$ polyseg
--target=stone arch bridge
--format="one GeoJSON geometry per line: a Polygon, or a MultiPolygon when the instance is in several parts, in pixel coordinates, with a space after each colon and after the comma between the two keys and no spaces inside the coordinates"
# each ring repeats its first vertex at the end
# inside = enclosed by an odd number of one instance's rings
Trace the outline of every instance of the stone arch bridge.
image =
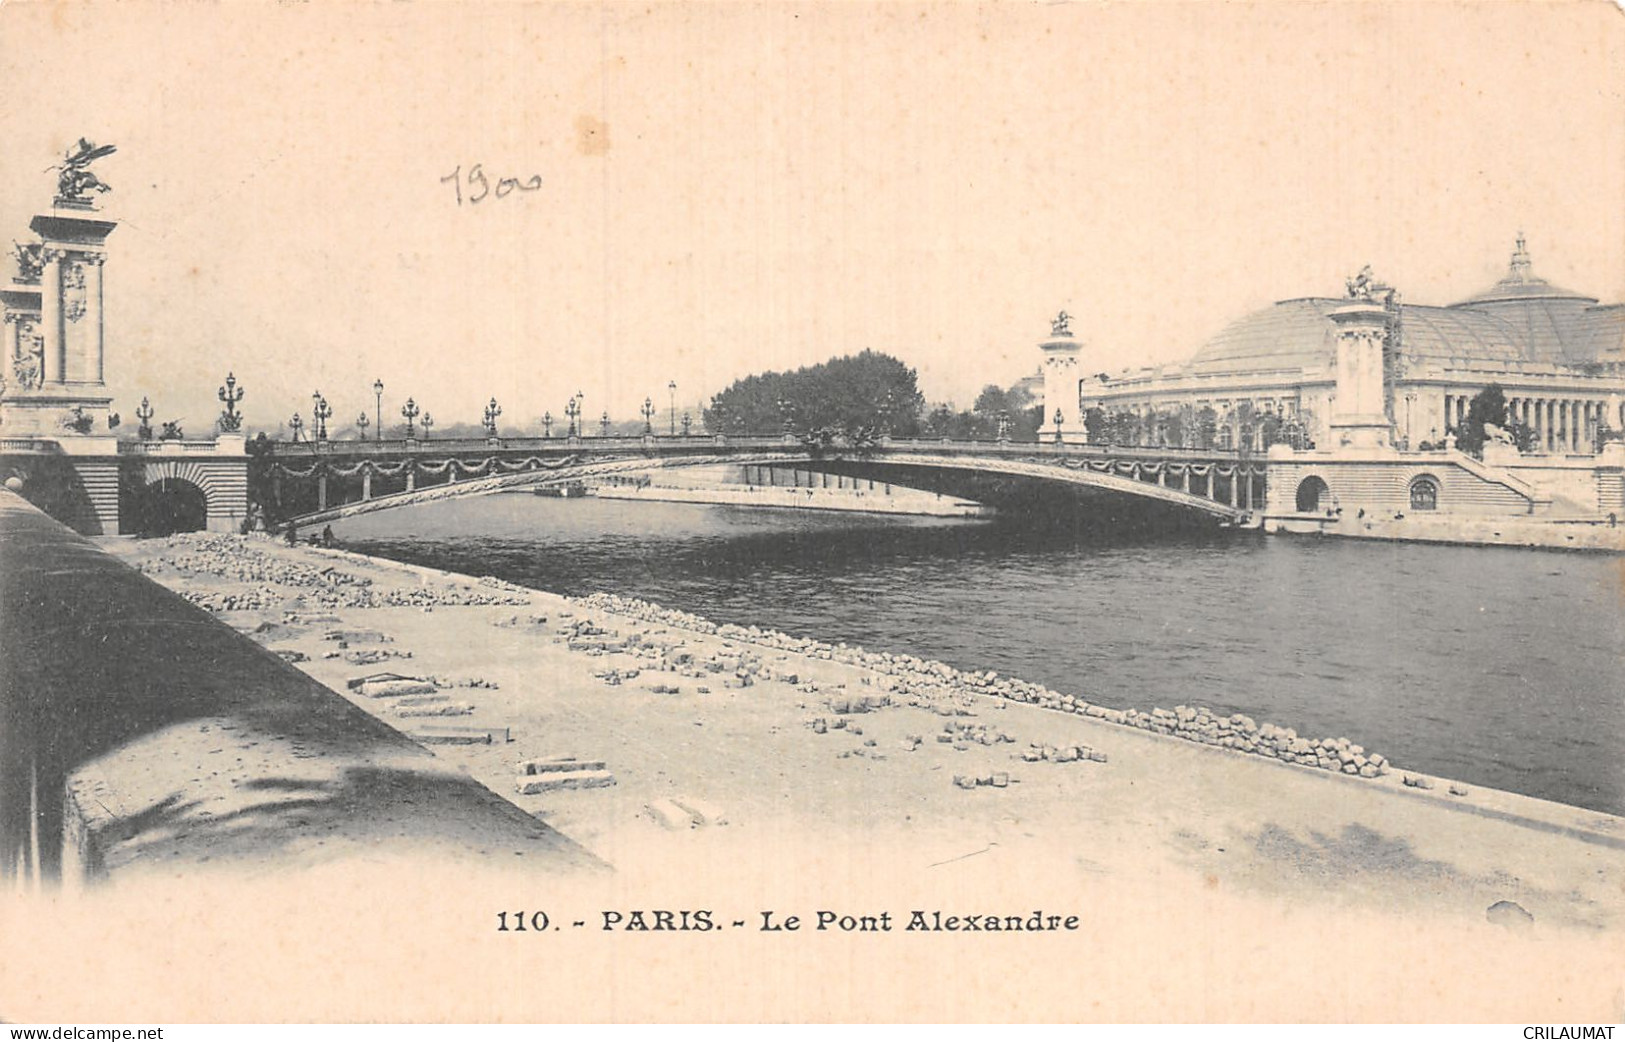
{"type": "Polygon", "coordinates": [[[445,499],[577,482],[626,473],[723,465],[791,468],[949,494],[1000,506],[1062,488],[1107,506],[1144,507],[1235,524],[1262,510],[1266,501],[1265,460],[1229,452],[1026,443],[893,440],[859,446],[810,446],[786,437],[648,437],[567,438],[436,441],[269,443],[256,455],[250,489],[269,521],[307,526],[372,512],[445,499]]]}

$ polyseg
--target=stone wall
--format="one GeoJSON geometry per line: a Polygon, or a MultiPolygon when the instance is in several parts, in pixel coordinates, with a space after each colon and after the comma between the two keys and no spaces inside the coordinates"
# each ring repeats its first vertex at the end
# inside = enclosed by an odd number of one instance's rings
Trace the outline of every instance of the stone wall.
{"type": "Polygon", "coordinates": [[[0,878],[19,873],[36,880],[66,882],[143,872],[184,873],[223,867],[298,865],[349,857],[445,857],[511,864],[519,853],[551,868],[596,866],[597,862],[566,838],[464,775],[448,770],[423,748],[200,609],[121,563],[9,491],[0,491],[0,618],[6,619],[6,639],[0,643],[0,878]]]}
{"type": "Polygon", "coordinates": [[[1340,511],[1349,517],[1362,510],[1371,515],[1412,514],[1411,487],[1416,478],[1429,477],[1438,482],[1437,513],[1485,516],[1526,516],[1546,512],[1551,497],[1513,473],[1479,464],[1457,452],[1369,454],[1352,458],[1329,452],[1296,452],[1278,445],[1270,451],[1268,516],[1298,515],[1296,496],[1301,483],[1314,476],[1325,482],[1329,493],[1322,497],[1318,514],[1340,511]]]}

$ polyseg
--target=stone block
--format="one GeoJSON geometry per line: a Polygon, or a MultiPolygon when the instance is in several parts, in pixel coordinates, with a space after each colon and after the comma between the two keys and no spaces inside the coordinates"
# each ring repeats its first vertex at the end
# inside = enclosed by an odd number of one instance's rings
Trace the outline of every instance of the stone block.
{"type": "Polygon", "coordinates": [[[668,829],[692,828],[695,824],[693,815],[671,799],[660,799],[647,804],[644,809],[644,814],[650,818],[659,826],[668,829]]]}
{"type": "Polygon", "coordinates": [[[376,674],[370,676],[352,679],[346,682],[348,688],[370,698],[377,698],[416,694],[434,693],[439,689],[434,681],[429,678],[405,676],[397,674],[376,674]]]}
{"type": "Polygon", "coordinates": [[[690,819],[693,824],[701,826],[711,825],[715,826],[727,824],[726,814],[720,807],[695,797],[681,795],[673,798],[671,802],[690,815],[690,819]]]}
{"type": "Polygon", "coordinates": [[[448,703],[436,704],[399,706],[394,711],[396,716],[404,718],[417,718],[471,715],[475,710],[475,706],[468,703],[448,703]]]}
{"type": "Polygon", "coordinates": [[[604,760],[578,760],[573,757],[564,757],[560,756],[521,761],[518,766],[521,775],[534,775],[552,773],[565,773],[573,771],[603,771],[606,765],[604,760]]]}
{"type": "Polygon", "coordinates": [[[610,772],[602,770],[518,776],[516,780],[517,791],[522,795],[533,795],[547,791],[577,790],[612,786],[616,782],[610,772]]]}

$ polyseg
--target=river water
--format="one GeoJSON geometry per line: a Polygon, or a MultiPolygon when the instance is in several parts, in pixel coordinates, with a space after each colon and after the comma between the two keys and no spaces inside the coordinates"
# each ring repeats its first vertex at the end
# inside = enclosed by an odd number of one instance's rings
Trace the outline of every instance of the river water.
{"type": "Polygon", "coordinates": [[[992,669],[1117,707],[1203,705],[1276,723],[1312,737],[1348,737],[1404,767],[1625,815],[1625,559],[1553,552],[1268,537],[1238,532],[1099,535],[999,521],[958,521],[509,495],[434,503],[354,518],[334,527],[351,549],[574,595],[600,590],[639,597],[715,619],[942,660],[963,669],[992,669]]]}

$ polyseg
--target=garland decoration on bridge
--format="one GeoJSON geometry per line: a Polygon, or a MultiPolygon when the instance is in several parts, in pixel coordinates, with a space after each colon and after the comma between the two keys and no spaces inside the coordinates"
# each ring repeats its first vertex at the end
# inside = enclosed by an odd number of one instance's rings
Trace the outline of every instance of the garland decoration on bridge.
{"type": "Polygon", "coordinates": [[[306,478],[322,473],[338,477],[351,477],[368,470],[376,476],[394,477],[402,474],[414,466],[419,472],[430,475],[441,475],[454,465],[463,475],[483,475],[496,466],[511,473],[541,469],[555,470],[576,465],[582,461],[580,456],[572,455],[555,460],[533,456],[517,461],[504,460],[494,456],[475,462],[451,458],[437,464],[411,459],[392,465],[382,464],[372,460],[364,460],[348,467],[340,466],[324,461],[313,461],[308,468],[298,469],[279,461],[273,465],[273,472],[279,476],[306,478]]]}

